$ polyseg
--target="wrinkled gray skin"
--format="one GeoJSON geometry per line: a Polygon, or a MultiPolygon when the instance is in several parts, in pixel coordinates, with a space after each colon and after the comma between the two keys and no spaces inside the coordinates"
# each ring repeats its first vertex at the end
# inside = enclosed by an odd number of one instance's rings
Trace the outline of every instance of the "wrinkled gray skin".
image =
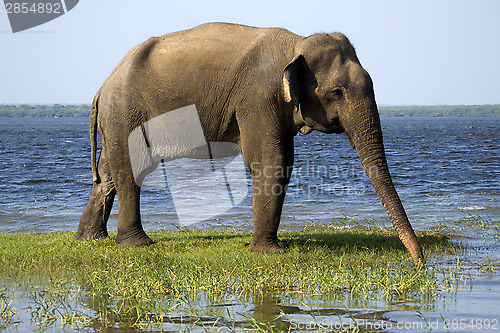
{"type": "Polygon", "coordinates": [[[284,252],[284,244],[277,238],[277,234],[285,193],[277,195],[270,189],[285,188],[289,181],[294,158],[293,138],[299,131],[306,134],[313,130],[329,133],[346,133],[353,147],[358,151],[361,161],[401,240],[410,253],[416,266],[424,262],[423,254],[391,179],[386,161],[381,128],[371,78],[361,65],[351,44],[343,34],[319,34],[304,38],[283,29],[266,29],[227,24],[206,24],[193,29],[150,39],[130,51],[110,75],[94,98],[91,115],[91,138],[93,177],[93,187],[88,204],[81,218],[76,239],[100,239],[108,236],[106,226],[115,195],[118,194],[119,207],[117,244],[134,246],[153,244],[142,228],[139,203],[140,187],[135,184],[128,149],[128,137],[132,130],[150,119],[169,111],[195,103],[207,142],[224,141],[238,144],[253,178],[253,207],[254,231],[250,250],[256,252],[284,252]],[[97,127],[102,135],[102,149],[97,165],[95,161],[97,127]],[[262,172],[266,167],[289,172],[262,172]]]}

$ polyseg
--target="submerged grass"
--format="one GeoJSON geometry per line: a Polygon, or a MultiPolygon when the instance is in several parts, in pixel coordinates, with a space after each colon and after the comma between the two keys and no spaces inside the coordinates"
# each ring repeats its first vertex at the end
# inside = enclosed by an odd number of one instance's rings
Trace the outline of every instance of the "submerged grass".
{"type": "MultiPolygon", "coordinates": [[[[251,237],[250,233],[227,230],[189,230],[149,232],[155,244],[149,247],[133,248],[117,246],[114,241],[115,233],[108,240],[77,242],[73,233],[25,234],[0,234],[0,275],[6,281],[25,282],[40,281],[41,288],[30,292],[29,296],[33,303],[32,314],[40,326],[59,320],[64,324],[82,323],[86,325],[96,320],[102,325],[127,322],[136,327],[152,322],[161,323],[168,320],[169,312],[183,304],[182,298],[186,295],[196,296],[202,294],[214,299],[233,295],[258,297],[273,292],[292,292],[336,298],[347,297],[368,298],[382,293],[384,298],[403,297],[409,293],[434,294],[441,288],[432,269],[415,269],[411,263],[411,258],[393,231],[381,229],[310,229],[300,232],[282,232],[279,237],[287,243],[287,254],[266,255],[249,253],[248,247],[251,237]],[[78,309],[67,304],[85,304],[94,310],[97,316],[85,311],[85,306],[78,309]],[[79,296],[80,302],[67,300],[79,296]]],[[[454,247],[443,232],[420,232],[416,233],[427,254],[453,252],[454,247]]],[[[12,312],[3,297],[1,316],[8,318],[12,312]]]]}
{"type": "Polygon", "coordinates": [[[15,313],[12,308],[11,303],[12,305],[12,300],[8,300],[8,298],[6,294],[6,288],[2,290],[0,290],[0,328],[2,328],[8,325],[12,321],[12,317],[16,314],[15,313]]]}

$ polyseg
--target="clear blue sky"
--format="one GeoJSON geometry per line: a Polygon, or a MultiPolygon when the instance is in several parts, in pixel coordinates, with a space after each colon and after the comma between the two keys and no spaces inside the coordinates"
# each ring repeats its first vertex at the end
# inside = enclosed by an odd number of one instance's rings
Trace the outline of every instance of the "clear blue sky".
{"type": "Polygon", "coordinates": [[[174,1],[80,0],[79,4],[68,13],[52,21],[24,32],[12,34],[5,9],[0,7],[0,104],[33,103],[91,103],[93,96],[113,68],[132,47],[150,37],[193,27],[206,22],[221,21],[264,27],[283,27],[303,36],[319,32],[344,32],[356,48],[361,62],[373,78],[378,103],[384,105],[487,104],[500,104],[500,0],[450,1],[433,0],[355,1],[287,1],[259,0],[235,1],[180,0],[174,1]]]}

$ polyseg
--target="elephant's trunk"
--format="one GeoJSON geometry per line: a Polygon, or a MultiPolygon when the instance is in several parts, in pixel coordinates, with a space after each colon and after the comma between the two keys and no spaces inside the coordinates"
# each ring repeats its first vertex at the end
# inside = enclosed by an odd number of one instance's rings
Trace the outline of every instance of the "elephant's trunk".
{"type": "Polygon", "coordinates": [[[424,256],[413,229],[409,222],[408,218],[393,184],[388,168],[384,149],[382,133],[376,104],[374,102],[362,107],[357,107],[352,110],[352,115],[341,120],[351,142],[358,152],[360,158],[363,166],[375,190],[383,205],[387,211],[393,225],[397,232],[398,236],[412,256],[414,264],[417,266],[424,264],[424,256]]]}

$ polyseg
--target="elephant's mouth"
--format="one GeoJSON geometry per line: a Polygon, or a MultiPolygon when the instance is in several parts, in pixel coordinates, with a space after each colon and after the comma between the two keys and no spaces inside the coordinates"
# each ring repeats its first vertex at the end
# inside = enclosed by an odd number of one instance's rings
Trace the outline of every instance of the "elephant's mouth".
{"type": "Polygon", "coordinates": [[[328,133],[340,134],[344,132],[344,128],[340,125],[340,121],[337,126],[333,127],[333,129],[328,133]]]}
{"type": "Polygon", "coordinates": [[[326,126],[313,126],[312,128],[321,132],[328,134],[340,134],[344,132],[345,131],[339,119],[335,118],[330,120],[328,125],[326,126]]]}

